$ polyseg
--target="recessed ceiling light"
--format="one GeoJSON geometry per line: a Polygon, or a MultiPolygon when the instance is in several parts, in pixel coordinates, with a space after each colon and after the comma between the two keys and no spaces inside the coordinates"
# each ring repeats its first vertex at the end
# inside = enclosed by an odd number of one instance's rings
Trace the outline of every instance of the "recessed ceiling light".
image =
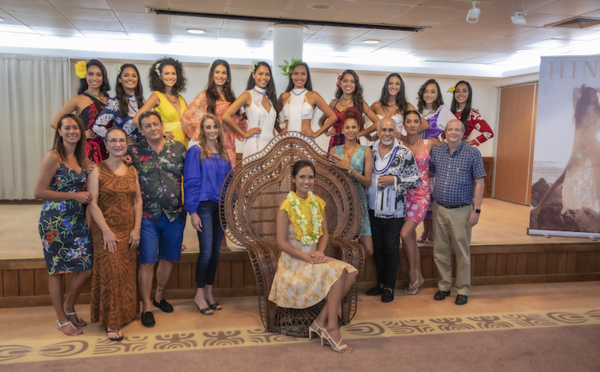
{"type": "Polygon", "coordinates": [[[193,34],[204,34],[206,31],[202,29],[195,29],[191,28],[186,30],[188,31],[186,32],[193,34]]]}
{"type": "Polygon", "coordinates": [[[1,17],[0,16],[0,21],[4,21],[5,20],[1,17]]]}
{"type": "Polygon", "coordinates": [[[367,44],[376,44],[380,43],[380,40],[374,39],[369,39],[362,41],[367,44]]]}
{"type": "Polygon", "coordinates": [[[331,4],[325,3],[311,3],[307,5],[308,8],[312,10],[328,10],[332,8],[333,7],[331,4]]]}

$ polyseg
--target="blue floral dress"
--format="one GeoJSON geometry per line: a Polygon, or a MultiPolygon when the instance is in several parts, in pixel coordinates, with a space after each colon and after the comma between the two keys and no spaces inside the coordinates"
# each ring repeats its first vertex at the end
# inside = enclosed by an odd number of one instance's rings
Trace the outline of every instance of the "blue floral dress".
{"type": "MultiPolygon", "coordinates": [[[[92,245],[90,231],[87,224],[85,208],[82,204],[74,200],[65,201],[44,201],[39,221],[38,228],[42,242],[47,269],[49,274],[61,274],[88,270],[92,268],[92,245]]],[[[59,168],[49,186],[49,190],[61,192],[80,192],[85,189],[87,176],[84,170],[78,173],[71,169],[61,160],[59,168]]]]}

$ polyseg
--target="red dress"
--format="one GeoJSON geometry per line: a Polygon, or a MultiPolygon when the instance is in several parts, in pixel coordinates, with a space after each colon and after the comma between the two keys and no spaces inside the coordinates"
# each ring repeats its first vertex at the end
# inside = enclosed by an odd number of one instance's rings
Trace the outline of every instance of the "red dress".
{"type": "MultiPolygon", "coordinates": [[[[92,100],[93,103],[83,109],[80,115],[85,130],[92,130],[92,129],[97,118],[105,107],[105,103],[99,100],[95,97],[84,92],[83,95],[84,95],[92,100]]],[[[99,163],[107,158],[108,156],[103,140],[99,136],[95,138],[87,140],[86,153],[88,158],[95,163],[99,163]]],[[[111,123],[106,127],[107,129],[113,124],[111,123]]]]}
{"type": "MultiPolygon", "coordinates": [[[[333,108],[334,112],[339,119],[334,123],[333,127],[335,130],[335,135],[331,136],[329,145],[328,152],[334,147],[339,145],[343,145],[345,142],[345,136],[341,133],[343,128],[343,111],[340,112],[337,108],[337,101],[333,108]]],[[[355,141],[360,144],[358,137],[355,141]]]]}

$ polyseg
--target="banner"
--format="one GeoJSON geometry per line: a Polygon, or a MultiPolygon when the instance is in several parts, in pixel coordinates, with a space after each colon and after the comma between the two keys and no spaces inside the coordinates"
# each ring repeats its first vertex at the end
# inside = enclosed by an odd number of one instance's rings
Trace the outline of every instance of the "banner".
{"type": "Polygon", "coordinates": [[[532,182],[532,205],[529,234],[594,237],[600,232],[600,55],[590,56],[542,57],[539,84],[532,182]]]}

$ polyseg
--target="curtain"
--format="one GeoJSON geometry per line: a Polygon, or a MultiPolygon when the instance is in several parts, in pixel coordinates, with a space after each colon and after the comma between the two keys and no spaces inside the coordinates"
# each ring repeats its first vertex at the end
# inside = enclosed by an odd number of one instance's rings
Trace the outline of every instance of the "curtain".
{"type": "Polygon", "coordinates": [[[49,124],[53,117],[70,97],[70,67],[69,58],[0,54],[0,125],[0,174],[2,178],[0,184],[0,200],[33,199],[33,190],[42,158],[51,149],[54,133],[49,124]]]}

